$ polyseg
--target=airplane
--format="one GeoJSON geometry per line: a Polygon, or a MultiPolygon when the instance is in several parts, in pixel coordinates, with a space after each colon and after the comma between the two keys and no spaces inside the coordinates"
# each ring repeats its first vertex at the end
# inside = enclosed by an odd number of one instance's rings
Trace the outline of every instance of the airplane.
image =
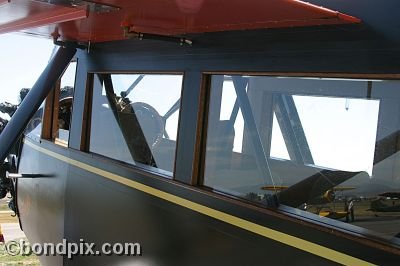
{"type": "Polygon", "coordinates": [[[397,0],[378,1],[298,0],[220,0],[134,0],[0,0],[0,34],[13,32],[52,40],[57,48],[49,62],[0,135],[0,187],[12,196],[11,207],[18,217],[22,229],[31,243],[95,243],[97,248],[105,244],[139,243],[142,251],[130,255],[94,255],[74,254],[72,259],[65,255],[38,256],[42,265],[255,265],[268,263],[276,265],[397,265],[400,257],[400,239],[394,233],[399,224],[398,216],[379,218],[356,207],[356,216],[365,215],[352,224],[313,213],[300,211],[298,207],[312,199],[330,197],[337,187],[355,187],[375,195],[400,189],[398,178],[400,86],[400,25],[397,0]],[[72,96],[61,97],[65,74],[75,72],[72,96]],[[285,190],[276,184],[290,184],[285,190]],[[268,185],[274,189],[263,190],[268,185]]]}
{"type": "MultiPolygon", "coordinates": [[[[336,197],[336,191],[340,191],[338,192],[353,190],[355,189],[355,187],[337,186],[324,192],[320,197],[312,199],[310,199],[310,201],[304,203],[316,204],[320,204],[329,203],[334,201],[336,197]]],[[[288,188],[290,186],[275,186],[269,185],[267,186],[263,186],[262,189],[265,190],[274,191],[276,190],[281,191],[288,188]]]]}
{"type": "Polygon", "coordinates": [[[375,212],[400,212],[400,203],[399,205],[400,193],[398,192],[384,192],[386,193],[379,194],[377,199],[371,201],[370,208],[369,210],[375,212]]]}
{"type": "MultiPolygon", "coordinates": [[[[325,205],[334,202],[336,198],[336,193],[334,192],[339,192],[353,190],[356,188],[354,187],[337,186],[326,191],[321,195],[315,198],[311,198],[306,202],[305,202],[297,208],[307,211],[311,205],[317,205],[315,213],[321,216],[333,219],[340,219],[345,218],[347,222],[354,222],[354,204],[351,199],[349,202],[347,199],[343,201],[344,205],[344,210],[340,211],[334,210],[330,207],[325,205]]],[[[276,191],[281,191],[286,189],[290,186],[272,186],[270,185],[262,187],[263,190],[276,191]]]]}

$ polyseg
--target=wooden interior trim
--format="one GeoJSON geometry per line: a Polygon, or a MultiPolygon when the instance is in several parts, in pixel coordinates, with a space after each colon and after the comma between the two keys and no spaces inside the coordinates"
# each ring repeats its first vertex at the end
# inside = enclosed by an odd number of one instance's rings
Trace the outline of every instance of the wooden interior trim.
{"type": "Polygon", "coordinates": [[[60,91],[61,83],[61,79],[60,79],[56,82],[54,90],[53,112],[52,121],[52,135],[51,140],[55,140],[57,138],[58,128],[58,123],[59,105],[60,91]]]}
{"type": "Polygon", "coordinates": [[[43,118],[42,123],[42,127],[41,138],[44,139],[51,140],[52,138],[53,117],[54,94],[54,89],[52,89],[46,98],[45,102],[43,118]]]}
{"type": "Polygon", "coordinates": [[[197,126],[196,139],[195,152],[191,184],[197,186],[203,184],[206,149],[207,134],[208,126],[209,102],[211,82],[211,75],[203,75],[201,81],[201,86],[200,101],[197,120],[197,126]]]}
{"type": "Polygon", "coordinates": [[[93,87],[94,74],[92,73],[88,73],[86,81],[85,95],[84,104],[84,109],[82,119],[82,130],[81,139],[80,150],[85,152],[89,152],[90,143],[91,121],[92,108],[93,98],[93,87]]]}

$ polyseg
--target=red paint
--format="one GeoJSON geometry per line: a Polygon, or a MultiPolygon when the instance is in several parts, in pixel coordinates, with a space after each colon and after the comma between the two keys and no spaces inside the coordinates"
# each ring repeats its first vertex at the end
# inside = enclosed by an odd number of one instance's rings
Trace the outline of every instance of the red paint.
{"type": "Polygon", "coordinates": [[[5,4],[9,2],[9,0],[0,0],[0,6],[3,4],[5,4]]]}
{"type": "Polygon", "coordinates": [[[0,6],[0,33],[21,30],[28,33],[49,36],[53,34],[60,35],[61,39],[97,42],[124,39],[122,26],[130,26],[131,30],[139,32],[168,35],[235,30],[241,30],[267,28],[280,28],[352,23],[361,22],[357,18],[297,0],[188,0],[99,0],[98,2],[120,7],[120,10],[108,13],[95,13],[91,12],[86,19],[83,13],[84,10],[51,5],[39,2],[22,0],[15,0],[0,6]]]}
{"type": "Polygon", "coordinates": [[[10,22],[0,24],[0,33],[4,33],[13,32],[21,30],[33,28],[45,25],[58,24],[69,21],[80,19],[87,18],[87,13],[85,9],[62,7],[31,1],[14,0],[0,7],[0,16],[7,21],[7,18],[10,22]]]}

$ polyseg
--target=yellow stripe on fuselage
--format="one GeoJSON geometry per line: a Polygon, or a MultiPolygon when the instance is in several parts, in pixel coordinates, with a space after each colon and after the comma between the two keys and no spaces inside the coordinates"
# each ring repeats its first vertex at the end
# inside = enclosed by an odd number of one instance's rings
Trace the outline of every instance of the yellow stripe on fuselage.
{"type": "Polygon", "coordinates": [[[24,143],[40,152],[69,164],[127,186],[167,201],[221,221],[273,240],[329,260],[345,265],[375,265],[354,257],[314,243],[279,231],[268,228],[241,218],[208,207],[188,200],[143,184],[113,173],[94,167],[43,148],[29,141],[24,143]]]}

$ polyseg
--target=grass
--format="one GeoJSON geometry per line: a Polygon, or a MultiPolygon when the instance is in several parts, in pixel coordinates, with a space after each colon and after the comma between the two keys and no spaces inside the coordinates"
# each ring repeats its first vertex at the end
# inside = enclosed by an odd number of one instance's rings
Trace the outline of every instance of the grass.
{"type": "MultiPolygon", "coordinates": [[[[40,262],[35,254],[27,255],[29,256],[18,255],[14,256],[8,255],[6,251],[5,250],[5,246],[2,242],[0,245],[0,266],[28,265],[35,266],[40,266],[40,262]]],[[[0,224],[7,223],[18,223],[18,218],[16,217],[12,217],[11,214],[13,213],[0,213],[0,224]]],[[[4,200],[0,200],[0,211],[7,211],[9,210],[7,201],[3,199],[4,200]]],[[[16,239],[18,240],[13,240],[19,242],[20,239],[16,239]]]]}
{"type": "MultiPolygon", "coordinates": [[[[36,255],[32,253],[28,255],[17,255],[13,256],[6,253],[5,244],[0,244],[0,266],[22,265],[40,266],[40,263],[36,255]]],[[[21,240],[19,239],[14,240],[18,242],[21,240]]],[[[27,242],[26,238],[24,240],[27,242]]]]}
{"type": "Polygon", "coordinates": [[[8,197],[4,197],[6,198],[0,199],[0,224],[7,223],[18,223],[18,218],[16,217],[10,216],[13,214],[9,208],[8,207],[8,203],[10,199],[8,197]],[[4,213],[1,213],[2,212],[4,213]]]}
{"type": "Polygon", "coordinates": [[[7,204],[3,204],[3,202],[1,202],[0,207],[0,211],[8,211],[11,209],[9,209],[7,204]]]}
{"type": "Polygon", "coordinates": [[[0,224],[7,223],[18,223],[18,218],[16,216],[14,217],[10,215],[13,213],[0,213],[0,224]]]}
{"type": "Polygon", "coordinates": [[[40,266],[40,262],[39,261],[35,256],[36,255],[24,256],[19,255],[15,256],[3,255],[5,256],[0,256],[0,266],[6,266],[19,265],[23,265],[40,266]]]}

